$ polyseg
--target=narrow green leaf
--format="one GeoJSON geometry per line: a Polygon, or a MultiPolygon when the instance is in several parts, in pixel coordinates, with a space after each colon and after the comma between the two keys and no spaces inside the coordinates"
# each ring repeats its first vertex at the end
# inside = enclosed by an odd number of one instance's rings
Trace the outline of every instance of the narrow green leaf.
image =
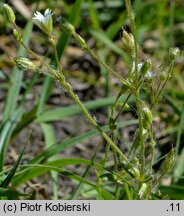
{"type": "Polygon", "coordinates": [[[117,20],[112,23],[108,28],[106,32],[106,33],[111,40],[114,38],[121,29],[124,21],[126,17],[126,14],[125,13],[121,13],[117,20]]]}
{"type": "MultiPolygon", "coordinates": [[[[81,113],[81,111],[78,105],[71,105],[64,108],[59,108],[46,111],[39,115],[37,119],[38,122],[46,122],[60,120],[66,117],[72,116],[81,113]]],[[[107,106],[111,105],[114,103],[115,99],[114,97],[107,97],[109,98],[105,98],[91,101],[84,103],[84,106],[89,110],[96,109],[107,106]]],[[[132,98],[130,98],[129,103],[133,102],[135,100],[132,98]]],[[[122,95],[121,100],[124,101],[126,97],[122,95]]]]}
{"type": "Polygon", "coordinates": [[[29,112],[23,114],[20,120],[12,134],[11,139],[15,138],[19,133],[31,123],[35,120],[37,111],[37,107],[38,108],[36,104],[29,112]]]}
{"type": "Polygon", "coordinates": [[[95,9],[93,0],[88,0],[89,7],[90,17],[92,23],[92,27],[95,29],[99,29],[100,28],[100,24],[98,18],[98,14],[96,8],[95,9]]]}
{"type": "Polygon", "coordinates": [[[13,113],[11,117],[7,120],[5,122],[0,131],[0,171],[2,171],[3,170],[4,158],[9,141],[14,129],[15,129],[17,124],[21,117],[24,111],[22,108],[20,108],[13,112],[13,113]]]}
{"type": "MultiPolygon", "coordinates": [[[[7,98],[4,110],[3,121],[4,122],[11,116],[16,107],[17,103],[17,97],[18,97],[21,86],[22,85],[23,71],[21,71],[15,67],[12,72],[11,78],[11,82],[10,82],[8,91],[7,98]]],[[[28,44],[33,25],[32,19],[30,19],[27,24],[24,30],[23,35],[23,40],[25,44],[28,44]]],[[[18,52],[18,56],[25,56],[25,51],[23,47],[21,45],[18,52]]]]}
{"type": "MultiPolygon", "coordinates": [[[[45,163],[41,165],[42,164],[38,164],[26,165],[22,167],[26,167],[28,168],[24,170],[24,169],[18,172],[13,179],[12,183],[13,181],[14,186],[17,186],[35,177],[37,177],[46,173],[52,170],[59,172],[60,172],[60,168],[65,166],[72,165],[81,165],[79,164],[91,165],[91,161],[89,160],[82,159],[78,158],[66,158],[64,159],[56,160],[45,163]]],[[[101,166],[95,163],[93,164],[97,166],[97,167],[102,168],[101,166]]]]}
{"type": "Polygon", "coordinates": [[[16,191],[9,189],[4,188],[0,188],[0,197],[11,197],[11,198],[19,196],[30,196],[30,194],[26,193],[24,193],[16,191]]]}
{"type": "MultiPolygon", "coordinates": [[[[42,123],[41,126],[43,130],[44,134],[45,144],[46,142],[46,148],[48,148],[55,144],[56,142],[55,136],[54,129],[52,125],[47,123],[42,123]]],[[[53,189],[54,199],[57,200],[58,198],[58,176],[57,172],[51,171],[51,176],[53,180],[52,183],[53,181],[53,189]]],[[[52,159],[56,159],[55,160],[57,159],[57,155],[52,156],[54,157],[49,158],[48,162],[49,161],[52,159]]]]}
{"type": "MultiPolygon", "coordinates": [[[[41,161],[47,160],[50,157],[63,151],[68,148],[73,146],[83,141],[91,138],[92,137],[99,135],[99,133],[97,130],[93,130],[88,132],[87,132],[78,136],[71,138],[70,139],[54,145],[51,147],[47,149],[41,154],[39,155],[29,162],[30,163],[37,163],[41,161]]],[[[139,122],[136,120],[129,120],[125,122],[119,122],[117,125],[118,128],[121,128],[136,124],[139,122]]],[[[105,132],[109,131],[109,127],[107,126],[102,127],[100,128],[105,132]]]]}
{"type": "Polygon", "coordinates": [[[4,180],[0,185],[0,187],[5,188],[7,188],[15,174],[18,167],[21,161],[23,155],[25,151],[27,145],[30,138],[30,134],[25,144],[24,145],[24,146],[18,158],[13,167],[7,176],[4,180]]]}
{"type": "Polygon", "coordinates": [[[180,144],[182,131],[184,124],[184,102],[182,106],[181,118],[178,130],[177,140],[176,145],[176,155],[180,154],[179,153],[180,144]]]}
{"type": "Polygon", "coordinates": [[[159,189],[161,193],[161,194],[168,195],[170,199],[183,200],[184,198],[184,187],[176,185],[171,185],[169,186],[160,186],[159,189]]]}
{"type": "Polygon", "coordinates": [[[89,29],[90,34],[103,44],[105,45],[111,50],[117,54],[121,56],[126,60],[127,60],[127,56],[126,56],[121,48],[120,48],[113,42],[111,40],[107,35],[106,33],[101,30],[99,30],[89,29]]]}

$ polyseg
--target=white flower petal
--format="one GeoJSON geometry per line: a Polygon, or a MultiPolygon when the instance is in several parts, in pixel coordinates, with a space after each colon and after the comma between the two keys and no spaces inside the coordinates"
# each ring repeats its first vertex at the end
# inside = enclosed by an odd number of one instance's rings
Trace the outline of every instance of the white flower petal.
{"type": "Polygon", "coordinates": [[[42,23],[45,24],[47,24],[50,18],[53,14],[51,10],[50,9],[46,9],[44,13],[44,15],[38,11],[35,12],[34,15],[33,19],[37,20],[42,23]]]}

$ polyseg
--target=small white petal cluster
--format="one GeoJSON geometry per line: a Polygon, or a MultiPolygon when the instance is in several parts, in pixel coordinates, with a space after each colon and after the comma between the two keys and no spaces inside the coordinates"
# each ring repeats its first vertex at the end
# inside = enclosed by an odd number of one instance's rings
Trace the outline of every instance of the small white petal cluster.
{"type": "Polygon", "coordinates": [[[33,20],[34,19],[44,24],[47,24],[50,18],[53,14],[51,10],[50,9],[46,9],[44,13],[44,15],[38,11],[37,10],[34,14],[33,20]]]}
{"type": "Polygon", "coordinates": [[[35,12],[34,15],[33,19],[37,21],[37,23],[41,30],[45,32],[47,34],[51,34],[53,27],[52,15],[53,15],[52,11],[50,9],[46,9],[44,13],[45,14],[43,14],[38,11],[35,12]]]}

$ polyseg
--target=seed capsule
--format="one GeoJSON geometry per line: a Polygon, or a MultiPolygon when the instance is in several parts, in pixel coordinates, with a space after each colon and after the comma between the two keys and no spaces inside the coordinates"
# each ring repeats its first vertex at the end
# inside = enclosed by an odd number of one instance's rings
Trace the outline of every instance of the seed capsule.
{"type": "Polygon", "coordinates": [[[4,10],[9,21],[13,23],[15,23],[15,15],[12,9],[8,4],[4,4],[4,6],[3,4],[4,10]]]}
{"type": "Polygon", "coordinates": [[[33,71],[37,69],[36,65],[30,60],[27,58],[21,57],[17,57],[13,59],[15,60],[14,61],[21,70],[29,70],[33,71]]]}
{"type": "Polygon", "coordinates": [[[123,28],[123,31],[122,44],[124,51],[125,51],[132,56],[135,56],[135,52],[134,39],[133,35],[131,33],[127,33],[123,28]]]}

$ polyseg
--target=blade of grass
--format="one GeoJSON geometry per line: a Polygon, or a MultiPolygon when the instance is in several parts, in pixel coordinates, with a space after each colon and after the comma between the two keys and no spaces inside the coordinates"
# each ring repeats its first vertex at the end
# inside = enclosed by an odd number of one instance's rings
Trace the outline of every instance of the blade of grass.
{"type": "Polygon", "coordinates": [[[1,188],[7,188],[15,174],[20,163],[23,155],[25,151],[27,145],[29,141],[31,133],[30,133],[27,140],[24,145],[24,147],[23,147],[21,152],[13,167],[7,176],[4,180],[0,185],[1,188]]]}
{"type": "Polygon", "coordinates": [[[179,153],[180,144],[182,131],[184,123],[184,104],[183,102],[182,108],[181,117],[179,126],[178,131],[177,139],[176,146],[176,155],[180,154],[179,153]]]}
{"type": "Polygon", "coordinates": [[[96,8],[95,9],[93,0],[88,0],[89,7],[90,17],[92,23],[92,27],[95,29],[99,29],[100,27],[100,23],[98,19],[98,14],[96,8]]]}
{"type": "Polygon", "coordinates": [[[23,114],[20,120],[16,126],[16,127],[13,132],[11,136],[11,140],[12,140],[25,128],[31,123],[35,120],[37,111],[37,107],[38,108],[36,104],[29,112],[23,114]]]}
{"type": "Polygon", "coordinates": [[[125,61],[128,61],[128,58],[127,57],[121,48],[120,48],[113,42],[112,41],[107,35],[106,33],[101,30],[99,30],[89,29],[89,33],[95,38],[110,49],[111,50],[117,54],[121,56],[122,56],[125,61]]]}
{"type": "Polygon", "coordinates": [[[164,186],[163,185],[159,187],[159,189],[161,193],[161,194],[166,195],[170,196],[169,197],[169,199],[183,200],[184,198],[184,187],[176,185],[164,186]]]}
{"type": "MultiPolygon", "coordinates": [[[[72,116],[81,113],[81,112],[77,105],[70,105],[70,106],[63,108],[59,108],[46,111],[41,114],[37,117],[37,121],[40,122],[46,122],[60,120],[66,117],[72,116]]],[[[89,110],[93,109],[97,109],[103,107],[111,105],[114,103],[115,99],[114,97],[107,97],[109,98],[105,98],[91,101],[84,103],[85,107],[89,110]]],[[[126,97],[124,96],[122,96],[120,100],[121,101],[123,102],[124,101],[126,97]]],[[[134,100],[133,96],[131,99],[130,97],[129,103],[133,102],[134,100]]]]}
{"type": "Polygon", "coordinates": [[[0,188],[0,197],[10,197],[11,198],[19,196],[30,196],[30,194],[26,193],[24,193],[16,191],[9,189],[4,188],[0,188]]]}
{"type": "Polygon", "coordinates": [[[0,131],[0,173],[3,170],[4,160],[5,155],[6,151],[9,141],[14,129],[15,129],[17,124],[24,112],[25,111],[21,108],[20,108],[16,110],[15,110],[12,115],[8,120],[6,120],[0,131]]]}
{"type": "Polygon", "coordinates": [[[174,171],[174,175],[172,177],[174,183],[176,183],[182,178],[178,178],[181,177],[183,176],[184,179],[184,168],[183,170],[184,164],[184,148],[181,152],[181,153],[175,167],[174,171]]]}
{"type": "MultiPolygon", "coordinates": [[[[11,79],[11,81],[9,85],[7,97],[6,102],[4,109],[3,122],[5,122],[11,116],[15,109],[17,104],[17,100],[22,83],[23,75],[23,71],[20,70],[15,67],[12,72],[11,79]]],[[[28,44],[29,40],[33,25],[32,19],[30,19],[27,24],[24,30],[23,35],[23,40],[25,44],[28,44]]],[[[17,56],[23,56],[21,57],[25,56],[25,51],[23,47],[21,46],[19,49],[17,56]]]]}
{"type": "Polygon", "coordinates": [[[111,40],[113,39],[122,27],[124,21],[126,17],[126,14],[125,13],[121,13],[117,20],[110,25],[107,30],[106,33],[111,40]]]}
{"type": "MultiPolygon", "coordinates": [[[[78,175],[68,171],[58,168],[60,167],[73,164],[84,164],[88,165],[92,163],[90,162],[92,161],[88,160],[73,158],[66,158],[68,159],[64,159],[56,161],[48,162],[47,164],[41,165],[32,165],[35,166],[31,170],[27,172],[22,175],[15,176],[15,177],[13,180],[13,185],[16,186],[20,185],[30,179],[36,176],[40,176],[40,175],[52,170],[56,172],[60,173],[60,174],[72,179],[92,186],[96,189],[97,189],[97,186],[93,183],[83,178],[78,175]]],[[[102,194],[105,199],[106,196],[106,199],[112,198],[112,195],[108,192],[102,189],[102,194]]]]}
{"type": "MultiPolygon", "coordinates": [[[[69,148],[83,141],[91,138],[100,134],[99,133],[97,130],[93,130],[88,132],[87,132],[78,136],[71,138],[68,140],[62,142],[58,144],[56,144],[51,147],[47,149],[41,154],[37,156],[32,160],[28,163],[37,163],[46,160],[50,157],[63,151],[67,148],[69,148]]],[[[131,120],[124,122],[120,122],[117,124],[117,128],[121,128],[130,126],[131,125],[137,124],[139,122],[136,120],[131,120]]],[[[109,131],[109,127],[108,126],[104,126],[104,127],[100,128],[105,132],[109,131]]]]}
{"type": "MultiPolygon", "coordinates": [[[[55,136],[54,129],[52,125],[46,123],[42,123],[41,126],[43,130],[46,146],[46,148],[48,148],[55,144],[56,142],[55,136]]],[[[58,199],[58,176],[57,172],[51,171],[51,175],[53,184],[52,187],[53,185],[53,199],[56,200],[58,199]]],[[[55,154],[53,157],[49,158],[49,160],[48,161],[55,159],[56,161],[57,157],[55,154]]]]}

